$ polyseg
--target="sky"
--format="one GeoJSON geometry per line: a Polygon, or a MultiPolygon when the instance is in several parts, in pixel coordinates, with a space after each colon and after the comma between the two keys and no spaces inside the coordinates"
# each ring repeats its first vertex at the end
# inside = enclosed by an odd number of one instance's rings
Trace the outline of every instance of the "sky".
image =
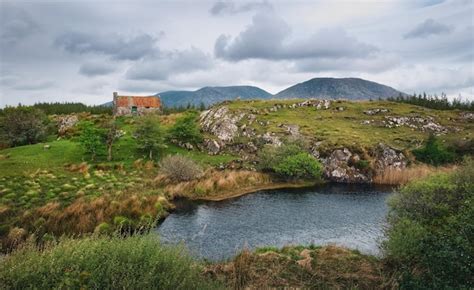
{"type": "Polygon", "coordinates": [[[206,86],[254,85],[275,94],[291,85],[316,77],[357,77],[385,84],[410,94],[424,91],[431,94],[445,93],[452,97],[474,100],[474,0],[368,1],[351,0],[313,1],[139,1],[8,1],[0,0],[0,106],[59,101],[82,102],[88,104],[100,104],[110,101],[115,90],[122,94],[149,95],[168,90],[193,90],[206,86]]]}

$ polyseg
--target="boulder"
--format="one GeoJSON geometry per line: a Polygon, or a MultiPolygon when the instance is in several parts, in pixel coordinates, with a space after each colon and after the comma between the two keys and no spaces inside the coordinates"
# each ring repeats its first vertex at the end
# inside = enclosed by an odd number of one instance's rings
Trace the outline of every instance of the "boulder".
{"type": "Polygon", "coordinates": [[[221,107],[213,108],[213,109],[202,112],[200,116],[200,120],[201,126],[203,131],[208,132],[216,136],[220,140],[224,142],[230,142],[234,140],[234,138],[238,136],[239,130],[237,123],[245,116],[245,113],[235,114],[231,113],[227,106],[223,106],[221,107]]]}
{"type": "Polygon", "coordinates": [[[57,120],[58,128],[58,135],[61,136],[65,135],[67,132],[69,130],[77,124],[79,120],[77,116],[75,115],[65,115],[63,116],[58,116],[57,120]]]}
{"type": "Polygon", "coordinates": [[[209,155],[215,155],[219,153],[221,149],[221,145],[215,140],[209,139],[205,139],[203,142],[203,146],[206,151],[207,151],[209,155]]]}
{"type": "Polygon", "coordinates": [[[330,180],[335,182],[350,183],[366,183],[371,182],[371,176],[354,167],[350,165],[350,160],[360,160],[360,158],[357,154],[353,154],[348,148],[334,150],[327,158],[321,160],[324,165],[324,174],[326,178],[330,180]]]}

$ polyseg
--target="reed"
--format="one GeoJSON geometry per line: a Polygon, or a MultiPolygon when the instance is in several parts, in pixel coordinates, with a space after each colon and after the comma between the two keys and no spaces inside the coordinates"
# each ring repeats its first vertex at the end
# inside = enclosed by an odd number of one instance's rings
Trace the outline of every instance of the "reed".
{"type": "Polygon", "coordinates": [[[387,168],[382,174],[376,175],[373,179],[373,183],[377,184],[392,185],[402,185],[407,183],[411,181],[421,179],[429,175],[436,173],[453,171],[456,167],[455,166],[441,167],[436,167],[423,164],[419,164],[402,169],[400,169],[391,167],[387,168]]]}

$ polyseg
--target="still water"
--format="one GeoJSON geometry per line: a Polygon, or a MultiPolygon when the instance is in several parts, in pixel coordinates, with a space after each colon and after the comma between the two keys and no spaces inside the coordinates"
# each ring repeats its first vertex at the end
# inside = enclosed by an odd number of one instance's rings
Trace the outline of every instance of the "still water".
{"type": "Polygon", "coordinates": [[[386,200],[393,188],[367,185],[328,184],[323,186],[300,189],[289,189],[262,191],[220,202],[182,202],[178,207],[157,229],[163,243],[178,243],[183,242],[193,255],[211,260],[228,259],[244,248],[253,249],[257,247],[268,246],[281,247],[288,244],[317,245],[335,244],[359,250],[364,253],[378,255],[379,251],[379,244],[383,236],[383,228],[387,211],[386,200]]]}

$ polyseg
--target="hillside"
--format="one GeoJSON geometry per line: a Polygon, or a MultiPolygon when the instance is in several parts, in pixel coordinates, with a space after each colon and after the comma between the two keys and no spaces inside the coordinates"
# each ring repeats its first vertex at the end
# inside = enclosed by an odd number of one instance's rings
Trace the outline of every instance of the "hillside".
{"type": "Polygon", "coordinates": [[[292,86],[276,94],[274,97],[279,99],[298,98],[313,98],[336,99],[341,99],[362,100],[394,97],[404,93],[402,93],[388,86],[373,82],[357,78],[315,78],[292,86]]]}
{"type": "Polygon", "coordinates": [[[266,99],[271,97],[271,94],[257,87],[251,86],[228,86],[224,87],[204,87],[195,91],[168,91],[156,94],[160,96],[165,106],[171,107],[186,106],[189,104],[197,106],[203,103],[207,106],[224,101],[236,99],[238,97],[241,99],[266,99]]]}

